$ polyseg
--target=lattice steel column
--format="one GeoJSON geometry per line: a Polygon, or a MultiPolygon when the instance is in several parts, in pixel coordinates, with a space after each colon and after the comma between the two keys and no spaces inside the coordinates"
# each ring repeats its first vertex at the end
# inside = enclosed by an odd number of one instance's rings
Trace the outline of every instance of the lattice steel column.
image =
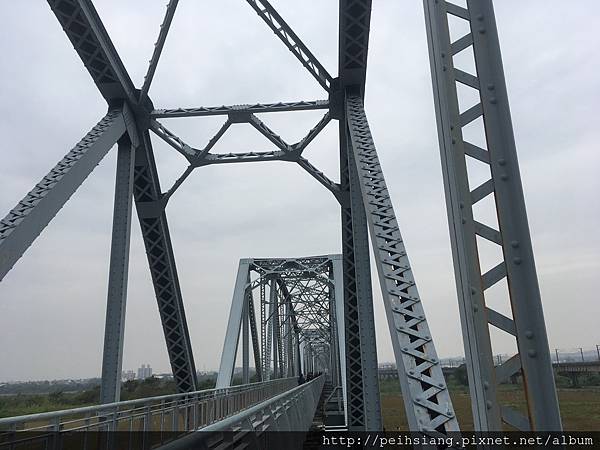
{"type": "Polygon", "coordinates": [[[248,311],[252,344],[253,346],[253,354],[255,366],[257,381],[262,381],[262,366],[260,350],[260,345],[256,323],[255,310],[254,306],[253,295],[250,291],[249,298],[248,311]]]}
{"type": "Polygon", "coordinates": [[[501,420],[520,430],[557,431],[562,429],[525,207],[495,19],[491,0],[467,0],[467,9],[447,1],[425,0],[425,7],[439,138],[457,286],[475,425],[477,431],[502,430],[501,420]],[[517,373],[523,374],[529,417],[499,404],[495,386],[517,373]],[[489,324],[517,338],[518,353],[494,369],[489,324]],[[486,306],[486,297],[490,288],[503,280],[507,280],[512,319],[486,306]],[[497,265],[485,272],[481,269],[478,237],[502,250],[502,256],[497,265]],[[471,191],[467,163],[470,159],[485,164],[489,178],[471,191]],[[497,214],[497,225],[474,215],[474,206],[485,199],[493,201],[497,214]],[[481,118],[479,126],[485,137],[486,149],[464,139],[463,128],[481,118]],[[473,51],[476,73],[470,73],[457,67],[455,56],[464,51],[473,51]],[[452,42],[449,27],[449,15],[468,23],[468,33],[452,42]],[[459,85],[476,93],[478,102],[468,109],[458,95],[459,85]]]}
{"type": "Polygon", "coordinates": [[[242,314],[242,383],[245,384],[249,383],[249,322],[248,317],[249,303],[251,296],[251,292],[249,289],[244,303],[242,314]]]}
{"type": "Polygon", "coordinates": [[[0,221],[0,281],[23,254],[113,146],[126,130],[124,119],[121,110],[111,110],[107,114],[60,162],[0,221]]]}
{"type": "Polygon", "coordinates": [[[366,211],[381,288],[409,425],[411,431],[435,430],[443,433],[458,430],[458,426],[444,378],[418,293],[409,262],[365,114],[361,96],[349,95],[346,100],[347,122],[362,196],[366,211]]]}
{"type": "Polygon", "coordinates": [[[382,428],[380,405],[374,319],[373,318],[368,237],[364,206],[361,199],[356,172],[351,172],[353,158],[347,138],[347,126],[342,119],[340,125],[340,174],[342,195],[344,202],[342,206],[342,239],[344,298],[345,342],[347,397],[348,430],[378,430],[382,428]]]}
{"type": "Polygon", "coordinates": [[[112,237],[108,286],[107,310],[106,314],[104,344],[100,398],[100,403],[112,403],[120,400],[120,393],[126,306],[132,208],[134,164],[135,151],[128,137],[123,137],[119,142],[118,147],[115,192],[112,237]]]}

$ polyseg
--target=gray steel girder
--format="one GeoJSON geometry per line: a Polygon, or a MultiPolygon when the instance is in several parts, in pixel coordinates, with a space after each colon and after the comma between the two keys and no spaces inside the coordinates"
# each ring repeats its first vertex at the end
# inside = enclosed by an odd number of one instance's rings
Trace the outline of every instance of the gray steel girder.
{"type": "Polygon", "coordinates": [[[107,101],[128,99],[132,104],[136,104],[135,88],[96,11],[91,0],[48,0],[48,3],[96,84],[100,92],[107,101]]]}
{"type": "Polygon", "coordinates": [[[235,112],[240,113],[251,113],[282,112],[312,110],[329,109],[329,104],[328,100],[317,100],[314,101],[280,102],[263,104],[259,103],[253,104],[243,104],[239,105],[187,108],[163,109],[157,109],[151,112],[151,118],[165,118],[194,117],[218,115],[228,115],[235,112]]]}
{"type": "Polygon", "coordinates": [[[479,431],[498,431],[503,429],[502,421],[522,430],[543,431],[558,431],[562,429],[534,260],[525,207],[495,19],[491,0],[467,0],[466,8],[446,1],[424,0],[439,140],[457,288],[475,427],[479,431]],[[523,376],[529,417],[500,404],[496,392],[496,384],[519,372],[523,376]],[[516,337],[518,353],[503,364],[495,368],[490,335],[490,325],[516,337]],[[489,288],[503,281],[507,284],[512,317],[507,317],[485,305],[489,288]],[[485,240],[502,250],[501,261],[485,272],[480,265],[478,239],[485,240]],[[468,160],[481,162],[489,168],[490,178],[471,191],[469,185],[468,160]],[[474,212],[474,205],[485,199],[493,201],[497,214],[497,225],[484,222],[490,218],[480,217],[474,212]],[[486,149],[465,140],[462,129],[477,120],[485,138],[486,149]],[[455,66],[454,56],[466,50],[472,51],[475,59],[475,74],[455,66]],[[449,16],[468,24],[468,33],[451,42],[449,16]],[[477,93],[478,103],[469,108],[462,104],[458,92],[458,85],[477,93]]]}
{"type": "Polygon", "coordinates": [[[379,393],[373,392],[378,383],[376,348],[374,329],[368,330],[368,325],[373,319],[368,303],[372,303],[372,297],[370,281],[370,264],[368,252],[368,238],[364,212],[356,177],[351,175],[350,170],[351,164],[350,160],[351,154],[345,121],[341,120],[339,124],[340,132],[340,180],[342,200],[341,205],[343,289],[344,304],[343,311],[345,346],[343,353],[345,357],[343,377],[345,381],[347,426],[351,430],[378,430],[381,426],[381,417],[379,393]],[[360,315],[361,308],[368,308],[361,321],[360,315]],[[364,242],[357,255],[357,241],[364,242]],[[362,222],[356,222],[362,218],[362,222]],[[370,310],[371,316],[367,314],[370,310]]]}
{"type": "Polygon", "coordinates": [[[303,65],[314,77],[325,90],[329,91],[333,79],[322,65],[299,38],[285,21],[271,5],[267,0],[246,0],[250,5],[274,32],[277,36],[303,65]]]}
{"type": "Polygon", "coordinates": [[[3,278],[67,201],[124,133],[126,128],[122,113],[118,110],[111,110],[36,186],[0,222],[0,281],[3,278]]]}
{"type": "Polygon", "coordinates": [[[339,0],[339,77],[341,82],[342,88],[348,86],[358,86],[363,96],[366,77],[367,59],[368,49],[372,0],[339,0]]]}
{"type": "Polygon", "coordinates": [[[148,132],[141,133],[141,146],[136,153],[134,185],[134,196],[156,296],[174,379],[180,392],[189,392],[197,390],[197,378],[184,308],[166,216],[161,197],[158,175],[148,132]]]}
{"type": "Polygon", "coordinates": [[[124,137],[119,142],[118,147],[112,234],[108,287],[101,383],[100,398],[100,403],[112,403],[120,400],[120,388],[121,384],[127,290],[132,209],[135,150],[129,137],[124,137]]]}
{"type": "Polygon", "coordinates": [[[377,266],[384,304],[392,341],[409,427],[413,431],[438,431],[444,433],[458,430],[458,424],[429,328],[410,265],[365,114],[361,95],[348,95],[346,101],[347,123],[361,191],[372,241],[374,257],[377,266]]]}

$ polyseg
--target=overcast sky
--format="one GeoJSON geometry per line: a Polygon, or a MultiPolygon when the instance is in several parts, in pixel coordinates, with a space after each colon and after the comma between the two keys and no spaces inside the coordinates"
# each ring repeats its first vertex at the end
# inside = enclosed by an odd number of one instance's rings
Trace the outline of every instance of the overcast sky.
{"type": "MultiPolygon", "coordinates": [[[[502,0],[495,3],[520,163],[551,348],[591,347],[600,343],[598,277],[600,267],[599,146],[600,64],[598,60],[600,16],[596,0],[502,0]]],[[[273,163],[215,166],[198,169],[169,202],[168,216],[198,370],[218,367],[238,260],[244,257],[282,257],[340,252],[339,208],[331,194],[295,164],[273,163]]],[[[374,0],[366,100],[367,113],[435,342],[441,357],[463,354],[443,190],[422,5],[420,0],[374,0]]],[[[101,365],[116,153],[112,151],[101,163],[0,285],[0,380],[61,378],[99,376],[101,365]]],[[[46,2],[24,1],[3,4],[0,32],[0,102],[2,106],[0,156],[0,217],[10,210],[106,112],[106,105],[46,2]]],[[[243,0],[181,0],[150,93],[156,107],[205,106],[241,103],[323,99],[324,91],[243,0]]],[[[157,373],[170,370],[138,222],[134,216],[132,240],[123,369],[132,369],[149,362],[157,373]]],[[[95,0],[95,4],[135,84],[140,86],[164,13],[166,0],[95,0]]],[[[332,75],[337,71],[337,0],[271,1],[332,75]]],[[[331,123],[306,151],[307,158],[337,182],[337,124],[331,123]]],[[[289,142],[297,141],[318,121],[322,112],[264,114],[264,121],[289,142]]],[[[222,118],[173,119],[163,122],[194,147],[202,147],[223,122],[222,118]]],[[[272,149],[271,144],[248,125],[234,125],[213,151],[222,152],[272,149]]],[[[171,147],[153,139],[163,190],[170,186],[187,164],[171,147]]],[[[374,285],[379,361],[394,360],[377,281],[374,285]]],[[[512,352],[511,340],[494,332],[494,352],[512,352]]],[[[508,311],[496,295],[498,310],[508,311]]]]}

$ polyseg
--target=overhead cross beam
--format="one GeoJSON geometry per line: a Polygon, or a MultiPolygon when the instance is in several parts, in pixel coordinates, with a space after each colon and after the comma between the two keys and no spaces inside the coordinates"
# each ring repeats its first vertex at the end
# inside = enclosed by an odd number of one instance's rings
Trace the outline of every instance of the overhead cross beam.
{"type": "Polygon", "coordinates": [[[233,112],[259,114],[257,113],[280,112],[288,112],[327,109],[329,108],[328,100],[317,100],[313,101],[283,102],[261,104],[263,103],[237,105],[188,108],[162,109],[158,109],[151,112],[151,118],[164,118],[197,117],[219,115],[227,115],[233,112]]]}

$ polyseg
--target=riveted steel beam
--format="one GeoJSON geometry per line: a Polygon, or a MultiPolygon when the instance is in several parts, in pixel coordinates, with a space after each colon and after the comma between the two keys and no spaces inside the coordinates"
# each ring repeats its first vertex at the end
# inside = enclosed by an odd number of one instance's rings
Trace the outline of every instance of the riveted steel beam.
{"type": "Polygon", "coordinates": [[[227,115],[234,112],[255,114],[273,112],[282,112],[299,111],[329,109],[329,104],[328,100],[317,100],[313,101],[283,102],[261,104],[262,103],[221,106],[186,108],[162,109],[157,109],[151,112],[151,117],[156,118],[200,117],[202,116],[227,115]]]}
{"type": "Polygon", "coordinates": [[[95,9],[91,0],[47,0],[50,6],[68,37],[104,98],[110,103],[114,100],[127,100],[133,104],[137,103],[134,86],[102,22],[95,9]]]}
{"type": "Polygon", "coordinates": [[[141,134],[141,146],[136,153],[134,184],[134,197],[155,292],[174,379],[180,392],[191,392],[197,390],[197,377],[185,314],[184,307],[164,205],[148,130],[141,134]]]}
{"type": "Polygon", "coordinates": [[[351,148],[368,223],[389,327],[409,426],[412,431],[436,431],[445,433],[458,430],[458,425],[445,381],[414,278],[372,137],[360,95],[349,95],[346,100],[347,123],[351,148]]]}
{"type": "Polygon", "coordinates": [[[332,82],[332,78],[323,66],[278,13],[267,0],[246,0],[250,5],[265,22],[271,28],[284,44],[313,76],[325,90],[329,91],[332,82]]]}
{"type": "Polygon", "coordinates": [[[561,423],[525,207],[495,19],[491,0],[467,0],[466,8],[447,1],[424,0],[439,140],[450,230],[475,429],[479,431],[501,431],[504,422],[521,430],[546,431],[561,431],[561,423]],[[519,373],[523,375],[528,416],[501,404],[498,398],[496,387],[502,380],[519,373]],[[516,337],[518,353],[500,366],[495,367],[490,336],[490,325],[516,337]],[[507,303],[512,311],[511,318],[499,313],[486,305],[490,287],[502,281],[508,286],[507,303]],[[493,268],[486,271],[480,266],[479,236],[501,249],[502,256],[493,268]],[[487,166],[490,178],[471,191],[467,163],[469,159],[479,161],[487,166]],[[497,225],[489,222],[490,218],[478,217],[473,207],[484,199],[491,200],[497,212],[497,225]],[[462,129],[469,124],[480,127],[486,142],[483,148],[465,140],[462,129]],[[471,50],[475,60],[475,73],[470,73],[457,66],[454,56],[465,50],[471,50]],[[450,15],[462,21],[469,27],[467,33],[452,42],[450,35],[450,15]],[[472,90],[479,97],[476,105],[469,108],[463,105],[458,93],[458,85],[472,90]]]}
{"type": "Polygon", "coordinates": [[[372,0],[340,0],[339,7],[339,76],[342,88],[350,86],[357,86],[363,96],[366,78],[367,60],[369,39],[372,0]]]}
{"type": "Polygon", "coordinates": [[[141,100],[147,94],[150,87],[162,52],[179,0],[170,0],[166,7],[166,13],[163,21],[160,27],[159,35],[154,47],[153,53],[149,63],[146,75],[144,77],[144,82],[139,96],[141,100]]]}
{"type": "Polygon", "coordinates": [[[112,110],[36,185],[0,223],[0,280],[3,278],[93,170],[122,135],[126,132],[126,128],[122,113],[118,110],[112,110]]]}

